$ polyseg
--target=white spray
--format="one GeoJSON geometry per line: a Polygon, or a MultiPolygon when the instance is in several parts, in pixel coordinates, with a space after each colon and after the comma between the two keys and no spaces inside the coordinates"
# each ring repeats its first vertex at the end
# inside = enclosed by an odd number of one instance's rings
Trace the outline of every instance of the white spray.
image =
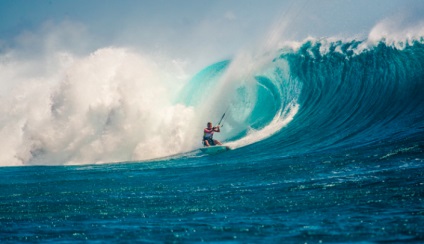
{"type": "Polygon", "coordinates": [[[191,140],[189,124],[193,117],[193,108],[171,103],[181,84],[174,80],[168,80],[176,75],[167,73],[150,58],[131,50],[119,48],[103,48],[81,58],[69,53],[58,52],[48,58],[50,63],[54,63],[57,70],[53,72],[34,72],[40,65],[35,61],[22,61],[10,55],[1,57],[5,61],[0,64],[2,90],[0,100],[0,112],[2,116],[0,123],[0,165],[63,164],[79,164],[134,160],[145,160],[174,154],[194,148],[197,141],[191,140]]]}

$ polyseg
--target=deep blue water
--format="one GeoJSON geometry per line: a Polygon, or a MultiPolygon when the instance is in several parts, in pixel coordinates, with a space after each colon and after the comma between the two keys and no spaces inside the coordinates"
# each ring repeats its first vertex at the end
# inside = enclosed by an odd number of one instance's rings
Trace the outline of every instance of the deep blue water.
{"type": "MultiPolygon", "coordinates": [[[[246,88],[238,88],[239,95],[232,103],[226,126],[243,125],[259,130],[271,122],[277,112],[281,114],[294,98],[299,105],[299,110],[290,122],[273,135],[249,145],[216,155],[205,155],[195,152],[149,162],[116,163],[103,165],[0,167],[0,241],[61,242],[79,241],[108,242],[263,242],[267,243],[374,242],[424,242],[424,236],[424,51],[424,45],[418,41],[407,44],[400,48],[382,43],[358,52],[361,41],[326,43],[328,51],[320,51],[324,42],[304,42],[299,50],[282,50],[266,69],[253,75],[258,85],[256,102],[248,116],[242,116],[237,110],[245,101],[246,88]]],[[[210,85],[231,65],[231,61],[223,61],[206,68],[193,78],[180,102],[196,106],[197,84],[210,85]]],[[[226,140],[235,141],[247,135],[247,130],[234,131],[226,140]]]]}

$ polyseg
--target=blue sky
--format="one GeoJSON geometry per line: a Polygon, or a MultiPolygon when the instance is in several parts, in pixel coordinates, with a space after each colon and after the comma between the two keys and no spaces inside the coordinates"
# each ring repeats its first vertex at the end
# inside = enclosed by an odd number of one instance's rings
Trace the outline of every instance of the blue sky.
{"type": "Polygon", "coordinates": [[[0,4],[0,44],[7,47],[16,45],[22,33],[30,32],[39,37],[74,25],[83,30],[75,40],[68,44],[68,48],[89,50],[110,45],[135,47],[150,51],[154,50],[178,58],[201,56],[208,56],[208,59],[220,59],[231,55],[245,46],[262,41],[272,29],[278,21],[289,21],[288,26],[281,35],[288,39],[300,40],[308,36],[318,37],[341,36],[366,36],[379,21],[401,14],[405,15],[412,22],[423,18],[424,0],[350,0],[292,1],[270,0],[261,1],[257,0],[218,0],[214,1],[196,0],[165,1],[161,0],[119,0],[78,0],[66,1],[44,0],[33,1],[23,0],[2,0],[0,4]]]}

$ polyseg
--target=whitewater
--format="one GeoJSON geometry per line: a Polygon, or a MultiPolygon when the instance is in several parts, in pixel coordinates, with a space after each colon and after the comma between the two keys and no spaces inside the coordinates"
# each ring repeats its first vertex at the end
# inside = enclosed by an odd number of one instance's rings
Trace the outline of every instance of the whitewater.
{"type": "Polygon", "coordinates": [[[300,41],[275,40],[267,43],[267,48],[237,52],[233,58],[212,62],[192,76],[186,76],[179,61],[155,57],[130,47],[102,47],[87,55],[61,50],[30,58],[13,49],[3,52],[0,58],[1,87],[0,92],[0,166],[0,225],[0,240],[8,242],[128,241],[149,242],[331,242],[422,242],[424,238],[423,224],[424,170],[424,31],[420,24],[388,34],[389,21],[382,21],[364,38],[310,38],[300,41]],[[214,155],[206,155],[200,151],[203,127],[210,121],[216,124],[226,110],[222,131],[214,136],[231,147],[231,151],[214,155]]]}

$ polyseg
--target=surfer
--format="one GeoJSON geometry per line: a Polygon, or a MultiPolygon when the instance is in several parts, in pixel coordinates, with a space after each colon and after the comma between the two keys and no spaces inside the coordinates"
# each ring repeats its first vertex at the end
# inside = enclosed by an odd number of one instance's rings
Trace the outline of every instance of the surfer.
{"type": "Polygon", "coordinates": [[[217,140],[213,139],[213,136],[214,132],[220,132],[220,126],[212,127],[212,123],[210,122],[207,123],[207,128],[204,129],[203,143],[205,147],[207,147],[217,145],[222,145],[222,143],[217,140]]]}

